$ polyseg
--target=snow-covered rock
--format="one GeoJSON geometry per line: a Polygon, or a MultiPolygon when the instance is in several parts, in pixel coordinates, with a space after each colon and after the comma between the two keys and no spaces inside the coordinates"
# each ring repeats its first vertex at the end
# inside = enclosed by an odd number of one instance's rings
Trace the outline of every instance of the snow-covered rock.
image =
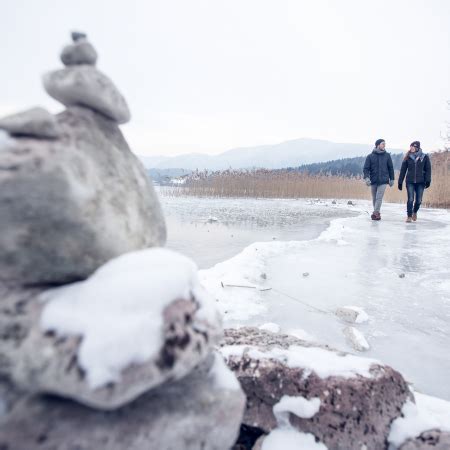
{"type": "Polygon", "coordinates": [[[0,223],[0,279],[26,284],[63,283],[85,278],[106,261],[126,252],[164,244],[166,235],[165,222],[157,196],[143,167],[130,150],[121,132],[115,123],[94,111],[80,107],[71,107],[55,117],[62,136],[54,140],[30,139],[15,139],[14,145],[0,151],[0,223]]]}
{"type": "Polygon", "coordinates": [[[69,66],[85,64],[90,65],[95,65],[98,57],[97,53],[95,49],[90,42],[87,41],[87,36],[83,33],[84,34],[78,33],[72,33],[72,37],[73,43],[66,46],[63,49],[60,56],[61,60],[65,66],[69,66]]]}
{"type": "Polygon", "coordinates": [[[336,309],[335,313],[339,317],[345,321],[351,323],[363,323],[368,321],[369,317],[367,313],[361,308],[356,306],[344,306],[336,309]]]}
{"type": "Polygon", "coordinates": [[[109,77],[105,75],[94,67],[89,65],[81,65],[77,66],[72,66],[47,73],[43,76],[43,81],[45,89],[49,95],[66,106],[80,105],[98,112],[115,122],[119,124],[124,124],[130,120],[131,115],[126,101],[109,77]]]}
{"type": "Polygon", "coordinates": [[[362,351],[366,351],[370,349],[370,346],[362,332],[353,327],[346,327],[343,329],[343,333],[347,339],[348,343],[356,350],[361,352],[362,351]]]}
{"type": "Polygon", "coordinates": [[[221,319],[212,301],[200,285],[197,278],[197,267],[190,259],[170,250],[155,248],[123,255],[109,262],[99,269],[86,281],[47,291],[40,295],[40,309],[28,334],[19,347],[11,349],[14,353],[7,355],[12,367],[11,372],[15,382],[29,392],[57,394],[100,409],[115,409],[169,380],[179,379],[186,375],[209,354],[221,337],[221,319]]]}
{"type": "Polygon", "coordinates": [[[35,107],[0,119],[0,128],[8,132],[12,136],[25,136],[43,138],[57,138],[60,132],[55,117],[45,109],[40,107],[35,107]]]}
{"type": "Polygon", "coordinates": [[[0,449],[27,450],[35,449],[46,450],[157,450],[230,450],[238,434],[246,399],[233,374],[216,358],[213,366],[205,364],[180,381],[164,385],[158,389],[143,395],[134,402],[115,411],[107,413],[91,409],[65,399],[54,397],[31,397],[19,405],[14,410],[0,425],[0,449]]]}
{"type": "Polygon", "coordinates": [[[330,449],[347,450],[359,450],[364,446],[371,449],[385,449],[385,442],[391,422],[400,415],[402,406],[411,395],[407,384],[399,373],[375,360],[335,351],[328,347],[306,342],[287,335],[269,333],[255,328],[244,327],[237,329],[225,329],[225,338],[220,350],[230,367],[237,376],[247,397],[247,404],[243,423],[251,427],[256,427],[267,433],[277,427],[277,421],[272,407],[283,399],[301,397],[306,400],[320,402],[318,411],[316,406],[312,416],[305,419],[305,404],[289,405],[288,424],[298,431],[312,434],[330,449]]]}

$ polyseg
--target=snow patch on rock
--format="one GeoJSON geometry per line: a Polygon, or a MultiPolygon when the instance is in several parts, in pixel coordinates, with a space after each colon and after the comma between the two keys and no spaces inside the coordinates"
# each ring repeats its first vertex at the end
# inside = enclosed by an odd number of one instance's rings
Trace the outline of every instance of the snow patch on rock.
{"type": "Polygon", "coordinates": [[[425,431],[436,429],[450,432],[450,402],[422,394],[414,393],[416,404],[407,400],[402,409],[402,416],[392,422],[390,433],[388,437],[388,442],[397,447],[401,445],[408,439],[417,437],[425,431]]]}
{"type": "Polygon", "coordinates": [[[258,328],[262,330],[267,331],[274,333],[279,333],[281,329],[281,328],[278,324],[270,322],[268,323],[266,323],[258,327],[258,328]]]}
{"type": "Polygon", "coordinates": [[[349,343],[355,350],[360,351],[365,351],[370,349],[370,346],[363,334],[360,331],[353,327],[347,327],[342,330],[347,339],[349,343]]]}
{"type": "Polygon", "coordinates": [[[52,331],[62,336],[69,335],[77,335],[83,338],[78,351],[78,363],[86,372],[89,385],[93,390],[120,378],[121,371],[129,365],[143,363],[157,354],[163,343],[163,311],[173,300],[195,298],[200,304],[199,314],[209,316],[216,312],[209,298],[201,287],[197,277],[197,267],[190,259],[173,251],[161,248],[152,248],[129,253],[112,260],[101,267],[87,280],[67,286],[46,291],[41,296],[46,303],[41,318],[41,326],[44,331],[52,331]]]}
{"type": "Polygon", "coordinates": [[[306,399],[306,398],[299,396],[292,396],[284,395],[277,404],[274,405],[273,411],[279,426],[286,426],[290,425],[289,418],[289,414],[291,413],[301,418],[308,419],[312,418],[320,409],[321,402],[319,398],[306,399]]]}
{"type": "Polygon", "coordinates": [[[230,345],[221,347],[220,351],[226,359],[235,356],[242,357],[246,352],[251,359],[273,359],[282,363],[291,368],[302,368],[309,372],[313,372],[323,379],[334,376],[340,377],[351,378],[359,375],[365,377],[371,377],[370,368],[375,364],[382,364],[375,359],[363,358],[348,354],[341,354],[328,350],[316,347],[305,347],[293,345],[287,349],[277,348],[264,352],[255,347],[244,345],[230,345]]]}
{"type": "Polygon", "coordinates": [[[219,389],[223,389],[235,391],[240,389],[240,384],[233,372],[230,370],[224,361],[222,356],[217,353],[214,356],[214,362],[209,372],[209,376],[212,380],[215,387],[219,389]]]}
{"type": "Polygon", "coordinates": [[[327,450],[327,447],[322,443],[316,442],[315,437],[310,433],[303,433],[291,428],[277,428],[270,432],[264,440],[262,444],[261,450],[300,450],[298,449],[307,450],[327,450]]]}

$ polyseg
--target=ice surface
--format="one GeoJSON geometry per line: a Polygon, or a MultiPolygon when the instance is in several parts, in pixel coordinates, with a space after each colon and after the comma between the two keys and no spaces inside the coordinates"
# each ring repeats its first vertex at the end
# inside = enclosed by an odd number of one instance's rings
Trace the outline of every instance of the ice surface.
{"type": "Polygon", "coordinates": [[[175,197],[164,195],[164,188],[157,188],[166,219],[168,235],[167,246],[191,257],[201,269],[208,268],[237,254],[253,242],[262,241],[311,239],[317,237],[328,225],[331,219],[356,215],[355,211],[342,204],[333,205],[329,202],[313,202],[302,199],[254,199],[175,197]],[[208,221],[213,217],[218,221],[208,221]]]}
{"type": "Polygon", "coordinates": [[[219,308],[224,316],[226,326],[259,325],[269,322],[280,324],[282,330],[300,328],[313,335],[320,341],[343,350],[353,351],[342,332],[342,323],[334,314],[337,308],[346,305],[357,305],[370,315],[371,321],[357,324],[357,328],[368,338],[372,347],[366,354],[394,367],[398,370],[422,392],[450,400],[450,354],[448,349],[450,340],[450,217],[449,211],[421,208],[417,223],[405,224],[405,205],[384,204],[381,222],[370,221],[370,204],[358,201],[358,206],[350,208],[360,214],[356,217],[338,218],[316,239],[304,241],[278,241],[254,243],[232,258],[200,272],[201,281],[216,299],[219,308]],[[250,284],[271,290],[232,288],[221,288],[221,280],[231,284],[250,284]],[[310,272],[308,277],[301,276],[305,272],[310,272]],[[267,278],[261,278],[261,273],[265,273],[267,278]]]}
{"type": "Polygon", "coordinates": [[[155,356],[162,346],[163,310],[175,299],[189,299],[192,294],[201,305],[198,315],[207,316],[216,313],[213,302],[200,285],[197,276],[197,267],[189,258],[170,250],[159,248],[152,248],[123,255],[110,261],[101,267],[87,280],[64,287],[46,291],[42,297],[46,303],[41,318],[41,325],[44,331],[52,330],[59,335],[78,335],[83,337],[78,352],[78,360],[81,367],[86,371],[89,384],[93,389],[104,385],[119,378],[122,370],[133,363],[140,364],[155,356]]]}

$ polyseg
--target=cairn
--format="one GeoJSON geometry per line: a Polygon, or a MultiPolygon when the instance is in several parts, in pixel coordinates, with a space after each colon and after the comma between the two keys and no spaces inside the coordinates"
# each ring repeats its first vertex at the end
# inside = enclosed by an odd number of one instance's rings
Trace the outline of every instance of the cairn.
{"type": "Polygon", "coordinates": [[[228,450],[237,438],[246,400],[237,380],[214,349],[222,337],[221,319],[213,301],[200,285],[195,264],[184,256],[163,248],[166,237],[165,222],[157,196],[144,168],[130,150],[118,126],[131,118],[127,103],[111,80],[96,68],[97,53],[85,33],[72,33],[72,43],[63,49],[60,59],[66,67],[46,74],[43,80],[46,91],[67,108],[55,116],[42,108],[35,108],[0,120],[0,131],[8,137],[0,141],[0,339],[0,448],[19,450],[79,449],[83,450],[206,449],[228,450]]]}

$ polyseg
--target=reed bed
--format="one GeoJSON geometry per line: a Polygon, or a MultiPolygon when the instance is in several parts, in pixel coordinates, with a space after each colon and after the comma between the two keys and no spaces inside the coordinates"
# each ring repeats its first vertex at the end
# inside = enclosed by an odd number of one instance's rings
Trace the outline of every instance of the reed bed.
{"type": "MultiPolygon", "coordinates": [[[[276,170],[256,169],[254,170],[229,170],[217,172],[197,172],[188,179],[183,188],[165,188],[166,195],[185,195],[201,197],[238,197],[261,198],[310,198],[333,199],[370,199],[370,189],[366,186],[361,177],[349,177],[325,175],[311,175],[291,170],[276,170]]],[[[433,177],[432,186],[425,191],[423,205],[432,207],[450,208],[450,151],[432,153],[433,177]]],[[[385,201],[402,203],[406,201],[406,189],[399,191],[395,182],[395,186],[386,190],[385,201]]]]}

